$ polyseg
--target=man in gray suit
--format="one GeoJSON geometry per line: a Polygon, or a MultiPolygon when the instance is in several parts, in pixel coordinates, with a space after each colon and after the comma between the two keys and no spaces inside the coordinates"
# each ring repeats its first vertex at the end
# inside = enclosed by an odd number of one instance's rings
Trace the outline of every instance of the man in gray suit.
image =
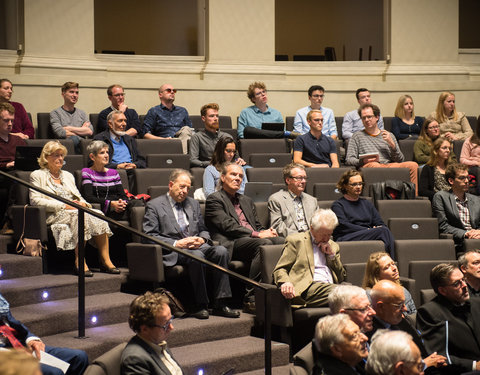
{"type": "Polygon", "coordinates": [[[457,253],[463,251],[463,241],[465,238],[470,239],[480,239],[480,197],[467,193],[469,187],[468,166],[461,164],[452,164],[447,167],[445,174],[445,178],[452,187],[452,191],[439,191],[434,195],[432,203],[433,212],[438,218],[440,232],[452,234],[454,239],[457,253]]]}
{"type": "MultiPolygon", "coordinates": [[[[157,238],[175,247],[185,250],[198,257],[206,259],[225,268],[228,268],[229,254],[226,248],[222,246],[213,246],[209,233],[204,223],[198,201],[188,196],[188,192],[191,187],[192,176],[187,170],[175,169],[171,174],[169,180],[169,192],[150,201],[146,207],[143,223],[143,231],[147,234],[157,238]]],[[[209,313],[207,309],[209,300],[206,286],[205,273],[205,266],[181,254],[163,249],[163,261],[165,266],[170,267],[177,264],[186,266],[192,284],[194,297],[196,301],[196,311],[191,315],[199,319],[209,319],[209,313]]],[[[215,289],[214,293],[213,314],[231,318],[239,318],[239,312],[231,310],[225,303],[225,299],[232,297],[228,275],[220,272],[213,272],[213,284],[215,289]]]]}
{"type": "Polygon", "coordinates": [[[290,163],[283,168],[283,175],[286,186],[286,188],[271,195],[268,201],[268,207],[270,214],[270,219],[271,227],[275,229],[279,236],[286,237],[289,235],[300,232],[304,232],[308,230],[311,219],[318,207],[317,199],[308,194],[304,193],[307,180],[306,170],[304,166],[296,163],[290,163]]]}
{"type": "Polygon", "coordinates": [[[176,362],[167,346],[166,340],[169,334],[174,328],[172,323],[173,319],[170,308],[168,305],[169,301],[165,296],[147,291],[145,294],[137,297],[131,302],[128,322],[130,327],[136,334],[128,343],[122,353],[121,360],[121,375],[145,374],[158,375],[182,375],[183,371],[177,362],[176,362]]]}

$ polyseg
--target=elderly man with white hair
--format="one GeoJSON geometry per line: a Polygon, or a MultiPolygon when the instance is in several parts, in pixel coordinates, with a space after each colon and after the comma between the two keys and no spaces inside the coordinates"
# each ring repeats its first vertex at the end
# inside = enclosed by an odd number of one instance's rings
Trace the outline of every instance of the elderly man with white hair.
{"type": "Polygon", "coordinates": [[[367,338],[361,331],[357,324],[352,321],[346,314],[337,314],[336,315],[326,316],[320,319],[317,324],[315,329],[314,348],[314,362],[313,375],[334,375],[361,375],[365,373],[363,366],[364,359],[368,356],[367,343],[367,338]]]}
{"type": "Polygon", "coordinates": [[[373,309],[369,299],[365,290],[357,286],[344,284],[346,285],[338,285],[328,296],[328,302],[331,314],[343,313],[348,315],[352,321],[358,325],[363,333],[370,332],[373,328],[373,318],[375,314],[375,310],[373,309]]]}
{"type": "Polygon", "coordinates": [[[401,331],[394,331],[380,330],[373,336],[366,368],[367,375],[386,375],[409,374],[416,375],[423,374],[424,365],[419,348],[413,341],[411,336],[405,332],[401,331]]]}
{"type": "Polygon", "coordinates": [[[277,286],[279,286],[282,294],[285,298],[290,299],[293,305],[316,307],[326,306],[329,293],[334,287],[345,279],[346,272],[341,262],[339,246],[331,238],[334,228],[339,224],[334,212],[329,209],[318,209],[312,217],[309,231],[295,234],[288,236],[281,256],[273,272],[274,280],[277,286]]]}

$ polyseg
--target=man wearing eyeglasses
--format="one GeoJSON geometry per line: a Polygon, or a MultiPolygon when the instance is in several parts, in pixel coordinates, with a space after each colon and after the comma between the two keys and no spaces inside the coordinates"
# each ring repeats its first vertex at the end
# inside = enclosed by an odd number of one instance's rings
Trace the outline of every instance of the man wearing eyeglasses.
{"type": "MultiPolygon", "coordinates": [[[[355,133],[364,129],[364,125],[362,121],[361,117],[357,109],[349,112],[345,114],[342,125],[342,138],[346,140],[350,139],[353,135],[355,133]]],[[[371,103],[371,95],[369,90],[365,88],[359,88],[356,92],[356,98],[359,105],[361,106],[364,104],[371,103]]],[[[384,129],[384,124],[383,117],[379,114],[378,125],[379,129],[384,129]]]]}
{"type": "Polygon", "coordinates": [[[464,239],[480,239],[480,197],[468,193],[469,185],[468,166],[461,164],[449,164],[445,172],[445,178],[452,188],[451,191],[440,191],[435,194],[432,201],[432,207],[434,215],[438,218],[440,232],[445,233],[452,234],[454,240],[457,253],[463,252],[463,243],[464,239]]]}
{"type": "Polygon", "coordinates": [[[261,82],[255,82],[250,84],[247,91],[247,96],[254,105],[253,105],[242,110],[239,116],[237,129],[239,138],[295,138],[297,133],[288,131],[272,130],[262,129],[262,123],[283,123],[284,121],[281,113],[277,110],[272,108],[267,105],[268,100],[267,93],[267,89],[265,83],[261,82]]]}
{"type": "Polygon", "coordinates": [[[421,357],[420,350],[408,333],[400,331],[380,331],[373,337],[366,367],[367,374],[376,375],[424,375],[425,364],[421,357]]]}
{"type": "Polygon", "coordinates": [[[268,205],[271,227],[275,229],[279,236],[285,237],[295,233],[308,231],[310,221],[318,207],[318,202],[316,198],[304,192],[307,180],[307,174],[303,165],[294,163],[290,163],[283,168],[283,178],[287,187],[271,195],[268,200],[268,205]]]}
{"type": "Polygon", "coordinates": [[[426,368],[431,367],[441,367],[445,365],[446,359],[443,355],[438,355],[436,351],[428,351],[422,341],[422,339],[410,320],[410,318],[406,318],[404,314],[407,310],[405,303],[405,296],[402,286],[389,280],[381,280],[375,284],[371,291],[371,295],[372,306],[376,313],[373,319],[373,329],[366,334],[371,339],[375,332],[380,329],[401,330],[407,332],[412,336],[413,340],[420,350],[425,363],[426,368]]]}
{"type": "Polygon", "coordinates": [[[346,159],[346,164],[359,168],[408,168],[411,182],[415,185],[416,193],[418,193],[418,165],[416,162],[406,161],[404,156],[394,135],[390,132],[383,130],[379,127],[380,110],[377,106],[370,103],[364,103],[358,110],[358,114],[364,124],[364,129],[355,133],[351,138],[348,144],[346,159]]]}
{"type": "Polygon", "coordinates": [[[368,356],[367,343],[367,338],[357,325],[345,314],[337,314],[320,318],[315,328],[315,332],[313,352],[314,363],[313,374],[336,375],[361,375],[366,374],[362,364],[368,356]]]}
{"type": "Polygon", "coordinates": [[[357,324],[363,333],[370,332],[373,328],[373,318],[376,314],[364,289],[357,286],[342,284],[335,287],[328,297],[328,303],[331,314],[336,314],[340,313],[347,314],[353,322],[357,324]]]}
{"type": "Polygon", "coordinates": [[[126,116],[126,134],[132,137],[142,136],[142,129],[137,112],[133,109],[128,107],[125,101],[125,95],[124,89],[121,85],[115,84],[107,87],[107,95],[112,105],[99,112],[99,114],[96,132],[99,133],[108,130],[108,123],[107,118],[108,114],[114,110],[119,110],[126,116]]]}
{"type": "Polygon", "coordinates": [[[306,134],[311,130],[307,120],[307,115],[312,109],[320,110],[323,117],[323,126],[322,133],[334,139],[338,139],[337,129],[335,121],[335,117],[332,109],[324,107],[322,105],[325,95],[325,91],[323,87],[319,85],[312,85],[308,91],[308,98],[311,103],[309,106],[299,109],[296,113],[294,120],[294,130],[301,134],[306,134]]]}
{"type": "Polygon", "coordinates": [[[323,123],[322,111],[314,109],[307,114],[307,121],[310,128],[309,132],[300,136],[295,140],[293,150],[293,159],[295,163],[301,164],[307,167],[318,168],[338,168],[339,165],[335,141],[331,137],[327,136],[322,133],[323,123]]]}
{"type": "Polygon", "coordinates": [[[468,288],[469,289],[470,297],[480,297],[480,250],[476,249],[475,250],[471,250],[461,255],[458,259],[461,271],[464,273],[468,288]]]}
{"type": "Polygon", "coordinates": [[[179,138],[182,142],[183,153],[187,154],[187,144],[193,133],[192,123],[190,119],[187,110],[183,107],[173,105],[175,99],[175,95],[177,91],[171,84],[164,84],[159,88],[159,92],[160,105],[150,108],[145,117],[143,125],[144,134],[144,138],[149,139],[160,139],[179,138]]]}
{"type": "MultiPolygon", "coordinates": [[[[147,234],[178,248],[182,249],[200,258],[206,259],[224,268],[228,268],[229,254],[226,248],[222,246],[214,246],[204,222],[198,201],[187,196],[191,186],[192,176],[187,170],[175,169],[171,174],[169,180],[169,190],[167,194],[158,197],[148,202],[146,206],[143,222],[143,231],[147,234]]],[[[191,316],[200,319],[209,319],[208,305],[209,301],[207,287],[205,266],[181,254],[163,249],[163,262],[166,267],[171,267],[178,264],[186,267],[191,281],[195,306],[191,316]]],[[[228,274],[219,272],[212,272],[212,282],[214,289],[213,293],[214,299],[212,306],[213,314],[235,319],[240,316],[239,312],[230,309],[226,304],[226,300],[232,296],[228,274]]]]}
{"type": "Polygon", "coordinates": [[[137,334],[132,337],[123,351],[121,357],[121,375],[128,375],[146,374],[157,375],[182,375],[183,371],[178,363],[173,357],[171,352],[167,346],[167,339],[170,333],[174,329],[173,322],[173,317],[169,305],[169,301],[165,296],[147,291],[145,294],[134,299],[130,305],[130,309],[128,321],[130,328],[137,334]]]}
{"type": "Polygon", "coordinates": [[[468,288],[463,275],[456,263],[443,263],[434,267],[430,274],[430,281],[436,295],[433,299],[420,307],[417,312],[417,327],[422,333],[422,338],[428,351],[435,351],[447,357],[448,369],[452,370],[448,373],[457,374],[480,370],[480,298],[470,298],[468,288]]]}

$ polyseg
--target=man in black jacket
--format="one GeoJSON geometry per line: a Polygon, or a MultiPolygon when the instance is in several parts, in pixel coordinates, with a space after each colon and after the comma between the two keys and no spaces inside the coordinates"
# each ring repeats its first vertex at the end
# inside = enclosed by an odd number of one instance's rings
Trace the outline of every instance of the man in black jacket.
{"type": "Polygon", "coordinates": [[[137,168],[146,168],[146,159],[138,152],[136,140],[125,132],[126,124],[126,118],[123,112],[118,110],[114,110],[107,115],[108,129],[96,135],[93,139],[103,141],[109,145],[109,162],[106,166],[107,168],[118,169],[124,169],[129,170],[137,168]]]}
{"type": "MultiPolygon", "coordinates": [[[[260,281],[261,275],[259,246],[284,243],[284,239],[278,235],[274,228],[264,229],[258,219],[252,199],[244,195],[238,193],[243,179],[244,172],[242,167],[234,163],[225,164],[220,178],[222,189],[209,195],[206,202],[205,215],[205,222],[214,241],[218,241],[229,250],[232,259],[240,260],[251,264],[249,276],[252,280],[260,281]]],[[[245,298],[245,312],[251,312],[254,308],[254,300],[253,289],[248,289],[245,298]]]]}
{"type": "Polygon", "coordinates": [[[326,316],[320,319],[316,325],[313,351],[314,357],[314,362],[313,375],[346,375],[350,374],[355,375],[360,375],[365,374],[363,367],[364,359],[368,356],[367,343],[367,337],[363,334],[358,326],[345,314],[335,314],[337,315],[326,316]]]}
{"type": "Polygon", "coordinates": [[[480,298],[470,298],[468,288],[464,277],[457,264],[449,263],[442,263],[433,268],[430,275],[431,285],[437,295],[434,299],[420,307],[417,312],[417,327],[422,333],[422,338],[429,352],[436,351],[447,356],[449,373],[458,374],[475,370],[480,371],[480,298]]]}

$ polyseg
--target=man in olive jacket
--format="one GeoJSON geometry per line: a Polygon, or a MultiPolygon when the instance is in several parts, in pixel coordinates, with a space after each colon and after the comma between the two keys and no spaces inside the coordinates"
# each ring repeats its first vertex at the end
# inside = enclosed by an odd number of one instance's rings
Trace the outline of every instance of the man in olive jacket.
{"type": "Polygon", "coordinates": [[[279,286],[284,297],[291,300],[293,305],[315,307],[328,306],[328,296],[334,285],[342,282],[346,276],[346,272],[341,262],[339,249],[338,245],[330,239],[334,228],[339,224],[334,212],[329,209],[321,209],[316,211],[312,219],[309,231],[295,234],[287,237],[285,247],[273,273],[275,284],[279,286]]]}

